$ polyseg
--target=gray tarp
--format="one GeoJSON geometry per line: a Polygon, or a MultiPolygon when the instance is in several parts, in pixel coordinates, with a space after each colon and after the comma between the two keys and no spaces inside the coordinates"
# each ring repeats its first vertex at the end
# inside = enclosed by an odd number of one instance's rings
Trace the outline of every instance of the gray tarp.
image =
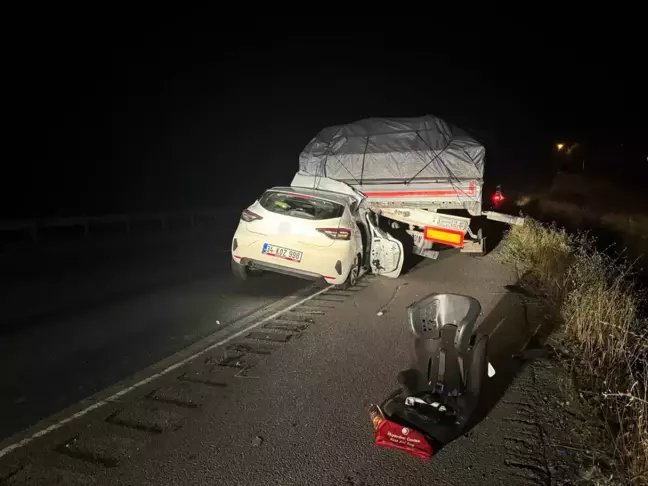
{"type": "Polygon", "coordinates": [[[300,154],[299,167],[301,171],[342,181],[352,185],[385,182],[429,181],[435,179],[483,179],[485,148],[462,130],[435,116],[428,115],[415,118],[368,118],[348,124],[324,128],[313,138],[300,154]]]}

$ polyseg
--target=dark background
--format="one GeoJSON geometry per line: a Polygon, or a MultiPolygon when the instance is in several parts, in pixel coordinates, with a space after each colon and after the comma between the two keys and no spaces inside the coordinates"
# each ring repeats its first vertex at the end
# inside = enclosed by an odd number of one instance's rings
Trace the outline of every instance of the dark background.
{"type": "MultiPolygon", "coordinates": [[[[300,150],[321,128],[370,116],[418,116],[432,113],[471,131],[488,149],[486,180],[520,186],[552,176],[551,151],[556,140],[575,139],[591,147],[645,144],[644,85],[641,32],[628,24],[631,13],[618,21],[607,18],[600,24],[581,17],[550,17],[546,20],[483,22],[477,28],[458,18],[443,19],[414,11],[410,17],[335,16],[324,19],[312,14],[305,19],[265,16],[256,19],[207,11],[175,13],[158,18],[146,13],[55,12],[31,20],[14,43],[8,78],[16,84],[6,95],[17,106],[2,179],[2,219],[250,204],[268,185],[287,184],[297,168],[300,150]]],[[[635,147],[626,163],[629,170],[642,175],[647,155],[635,147]]],[[[599,164],[603,173],[617,174],[621,158],[611,164],[608,159],[599,164]]]]}

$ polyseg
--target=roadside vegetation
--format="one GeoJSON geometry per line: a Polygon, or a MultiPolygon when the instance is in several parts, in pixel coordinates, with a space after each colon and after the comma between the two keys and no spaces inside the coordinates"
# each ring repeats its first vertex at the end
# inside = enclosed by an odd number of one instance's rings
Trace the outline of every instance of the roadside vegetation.
{"type": "MultiPolygon", "coordinates": [[[[648,253],[648,201],[642,191],[623,186],[606,178],[583,174],[558,174],[547,189],[536,188],[537,192],[517,194],[513,201],[515,206],[539,221],[557,221],[573,233],[586,230],[595,232],[598,240],[597,247],[602,248],[613,244],[617,250],[622,250],[629,259],[637,259],[648,253]]],[[[638,263],[645,264],[642,258],[638,263]]]]}
{"type": "Polygon", "coordinates": [[[632,264],[597,249],[594,238],[582,232],[569,232],[554,225],[547,225],[528,218],[524,225],[512,227],[505,238],[500,255],[501,260],[515,265],[520,273],[522,283],[530,288],[546,302],[547,308],[553,310],[560,327],[556,334],[568,350],[568,362],[583,406],[605,429],[611,445],[612,464],[623,479],[623,484],[648,484],[648,322],[641,314],[644,303],[644,294],[634,278],[632,264]]]}
{"type": "Polygon", "coordinates": [[[606,234],[608,240],[613,239],[616,244],[622,246],[628,258],[636,259],[648,253],[648,216],[642,213],[631,213],[627,211],[601,211],[558,198],[540,196],[520,195],[514,203],[525,212],[542,221],[559,221],[573,230],[580,231],[593,228],[606,234]]]}

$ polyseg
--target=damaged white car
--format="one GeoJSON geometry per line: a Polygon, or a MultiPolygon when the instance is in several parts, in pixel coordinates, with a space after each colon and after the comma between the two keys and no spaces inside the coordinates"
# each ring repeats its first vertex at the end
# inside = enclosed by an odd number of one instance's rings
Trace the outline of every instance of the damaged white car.
{"type": "Polygon", "coordinates": [[[359,277],[370,268],[373,273],[394,277],[399,276],[403,262],[403,247],[399,241],[377,228],[362,211],[358,211],[361,196],[324,190],[292,186],[271,188],[249,207],[242,212],[238,227],[232,241],[232,269],[235,276],[245,280],[254,271],[271,271],[308,279],[323,279],[329,283],[345,287],[353,286],[359,277]]]}

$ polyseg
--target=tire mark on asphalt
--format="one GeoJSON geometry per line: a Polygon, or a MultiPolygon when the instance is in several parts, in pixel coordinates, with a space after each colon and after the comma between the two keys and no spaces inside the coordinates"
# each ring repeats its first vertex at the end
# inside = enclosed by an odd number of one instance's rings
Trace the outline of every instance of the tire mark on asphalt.
{"type": "Polygon", "coordinates": [[[543,467],[539,467],[535,465],[525,462],[521,462],[506,460],[506,466],[513,467],[531,471],[539,477],[543,478],[549,485],[550,483],[550,478],[549,474],[543,467]]]}
{"type": "MultiPolygon", "coordinates": [[[[512,424],[513,430],[508,431],[504,439],[504,445],[508,457],[505,461],[505,465],[515,470],[525,471],[520,473],[522,478],[538,482],[545,485],[550,486],[552,480],[546,452],[546,440],[539,419],[538,405],[523,399],[519,400],[501,400],[504,406],[511,407],[510,416],[503,417],[503,421],[512,424]]],[[[537,397],[538,392],[535,381],[535,371],[531,364],[524,374],[509,388],[518,393],[520,397],[537,397]]]]}
{"type": "Polygon", "coordinates": [[[195,409],[200,408],[200,405],[192,402],[184,401],[179,399],[167,398],[155,396],[152,393],[145,397],[149,400],[152,400],[158,402],[185,408],[195,409]]]}
{"type": "Polygon", "coordinates": [[[187,376],[187,374],[183,374],[178,377],[178,380],[185,381],[192,383],[200,384],[214,387],[218,387],[223,388],[227,386],[225,383],[194,378],[187,376]]]}
{"type": "Polygon", "coordinates": [[[273,345],[257,343],[243,342],[236,342],[238,343],[233,343],[227,346],[226,349],[234,351],[239,351],[243,353],[247,353],[263,355],[270,355],[280,347],[277,345],[273,345]]]}
{"type": "MultiPolygon", "coordinates": [[[[511,442],[515,444],[520,444],[526,446],[528,449],[533,450],[536,446],[536,444],[533,444],[531,440],[530,442],[529,440],[516,437],[505,436],[503,440],[511,442]]],[[[535,433],[534,436],[535,438],[535,433]]]]}
{"type": "MultiPolygon", "coordinates": [[[[90,452],[71,449],[69,446],[70,442],[56,447],[55,451],[76,459],[82,460],[90,463],[109,468],[113,468],[118,465],[119,461],[115,459],[98,456],[90,452]]],[[[73,438],[71,442],[77,439],[73,438]]]]}

